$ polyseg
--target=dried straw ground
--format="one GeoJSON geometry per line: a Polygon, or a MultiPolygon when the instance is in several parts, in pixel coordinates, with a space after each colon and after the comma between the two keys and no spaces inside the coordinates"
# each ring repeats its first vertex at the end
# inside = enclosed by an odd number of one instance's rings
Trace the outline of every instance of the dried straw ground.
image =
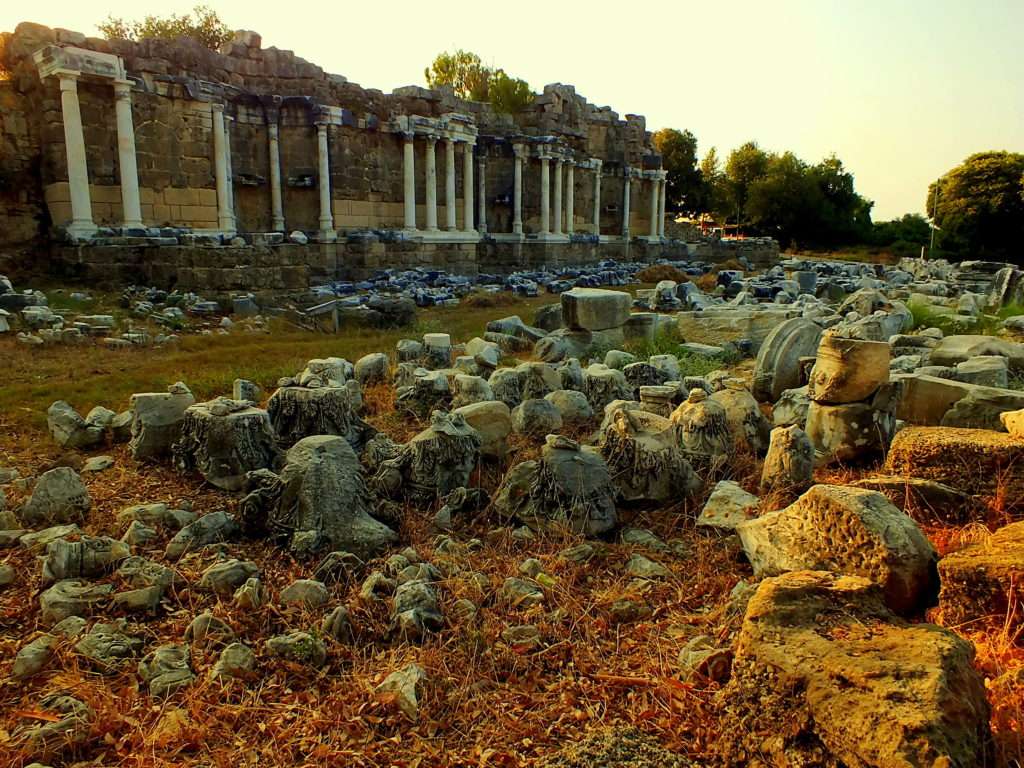
{"type": "MultiPolygon", "coordinates": [[[[462,544],[477,536],[482,544],[454,554],[434,554],[433,510],[407,509],[400,527],[401,540],[435,563],[455,562],[462,571],[438,585],[449,625],[419,645],[387,638],[388,603],[364,604],[357,598],[361,579],[379,563],[371,563],[349,583],[331,586],[332,602],[349,605],[358,636],[353,644],[329,643],[329,663],[318,672],[271,659],[262,651],[263,639],[286,630],[318,628],[323,612],[279,608],[275,594],[294,578],[309,577],[315,565],[254,541],[228,544],[231,555],[260,563],[271,600],[260,612],[246,612],[192,587],[171,592],[156,615],[137,622],[149,649],[163,642],[179,642],[190,619],[207,608],[226,620],[258,656],[257,678],[225,685],[207,680],[217,652],[192,648],[196,684],[164,701],[153,700],[141,686],[134,664],[111,676],[81,666],[71,648],[63,646],[44,672],[23,683],[0,683],[0,765],[25,765],[32,757],[16,751],[16,730],[48,718],[37,705],[47,692],[66,691],[92,705],[97,715],[89,746],[66,759],[94,765],[155,766],[512,766],[544,764],[558,750],[599,726],[633,726],[672,751],[713,765],[714,745],[721,737],[715,706],[716,683],[683,679],[675,658],[687,638],[704,633],[727,645],[742,616],[729,609],[731,589],[751,574],[734,543],[697,534],[691,521],[703,498],[658,510],[624,510],[625,523],[649,529],[673,547],[674,554],[643,552],[670,568],[671,578],[639,588],[622,569],[634,546],[602,542],[594,559],[582,566],[559,559],[556,552],[581,540],[568,535],[520,543],[507,534],[488,534],[502,522],[484,515],[455,535],[462,544]],[[412,723],[372,690],[390,672],[414,661],[428,671],[418,722],[412,723]],[[501,585],[527,557],[537,557],[554,580],[543,605],[530,608],[508,605],[497,596],[501,585]],[[609,605],[630,596],[652,608],[648,619],[618,625],[611,620],[609,605]],[[509,646],[500,638],[504,628],[535,623],[544,642],[534,650],[509,646]],[[459,622],[450,607],[464,597],[481,607],[476,620],[459,622]],[[470,570],[485,574],[489,587],[482,590],[465,577],[470,570]]],[[[315,336],[188,338],[176,352],[111,352],[94,348],[28,351],[0,341],[0,359],[6,360],[0,410],[0,462],[30,476],[61,462],[78,463],[82,456],[63,456],[45,434],[45,406],[65,397],[81,410],[99,404],[123,409],[131,391],[158,389],[182,378],[203,398],[229,390],[231,378],[246,372],[269,391],[278,375],[295,371],[306,358],[339,353],[349,358],[391,346],[399,334],[368,334],[338,340],[315,336]]],[[[94,501],[86,532],[119,536],[116,511],[133,503],[188,500],[199,513],[235,508],[238,500],[162,466],[137,466],[121,446],[103,451],[115,457],[115,468],[86,479],[94,501]]],[[[1021,712],[1024,676],[1002,673],[1024,669],[1024,652],[998,623],[963,632],[978,647],[977,667],[991,681],[992,723],[1004,765],[1024,759],[1021,712]]],[[[17,649],[43,629],[38,616],[39,568],[29,553],[8,549],[0,557],[32,577],[0,594],[0,660],[0,678],[17,649]]],[[[926,526],[939,550],[948,551],[1007,521],[995,499],[988,504],[989,519],[965,528],[926,526]]],[[[378,387],[366,394],[370,420],[397,438],[407,438],[421,426],[393,414],[388,391],[378,387]]],[[[430,322],[463,339],[480,332],[494,308],[431,315],[430,322]]],[[[202,552],[185,558],[179,567],[192,585],[216,555],[202,552]]],[[[733,473],[749,490],[755,490],[760,466],[747,459],[733,473]]],[[[820,482],[850,482],[865,470],[821,473],[820,482]]],[[[503,467],[482,467],[479,483],[495,488],[503,467]]],[[[509,464],[533,454],[537,447],[518,444],[509,464]]],[[[530,307],[512,306],[508,310],[530,317],[530,307]]],[[[151,554],[160,560],[164,539],[151,554]]]]}

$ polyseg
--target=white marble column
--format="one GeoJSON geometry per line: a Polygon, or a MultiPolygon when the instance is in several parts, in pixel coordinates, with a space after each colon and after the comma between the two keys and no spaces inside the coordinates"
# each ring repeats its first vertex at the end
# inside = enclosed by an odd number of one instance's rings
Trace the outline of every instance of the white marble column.
{"type": "Polygon", "coordinates": [[[235,219],[230,204],[225,125],[223,104],[212,103],[214,158],[214,165],[217,197],[218,215],[218,228],[225,233],[234,233],[236,229],[235,219]]]}
{"type": "Polygon", "coordinates": [[[97,228],[92,218],[91,203],[86,155],[80,108],[77,90],[77,73],[61,73],[59,77],[69,188],[71,200],[72,220],[67,228],[68,233],[75,237],[88,237],[95,233],[97,228]]]}
{"type": "Polygon", "coordinates": [[[630,169],[626,169],[624,178],[623,199],[622,236],[624,239],[628,240],[630,236],[630,214],[631,192],[631,174],[630,169]]]}
{"type": "Polygon", "coordinates": [[[404,133],[403,138],[403,172],[404,190],[403,194],[404,210],[404,228],[409,231],[416,231],[416,208],[415,185],[414,133],[404,133]]]}
{"type": "Polygon", "coordinates": [[[455,156],[454,140],[450,139],[445,139],[446,174],[445,185],[446,229],[454,232],[457,228],[455,197],[456,199],[455,156]]]}
{"type": "Polygon", "coordinates": [[[574,233],[574,164],[571,160],[567,165],[566,174],[565,207],[565,228],[566,234],[571,235],[574,233]]]}
{"type": "Polygon", "coordinates": [[[279,127],[277,122],[268,123],[269,158],[271,193],[272,231],[283,232],[285,228],[283,209],[279,139],[279,127]]]}
{"type": "Polygon", "coordinates": [[[318,154],[318,177],[320,212],[319,219],[319,240],[327,242],[336,240],[337,234],[334,228],[331,200],[331,187],[329,154],[328,127],[327,123],[317,123],[318,154]]]}
{"type": "Polygon", "coordinates": [[[659,181],[659,194],[658,235],[661,239],[665,237],[665,223],[666,205],[667,181],[663,173],[659,181]]]}
{"type": "Polygon", "coordinates": [[[592,213],[594,234],[600,237],[601,199],[601,184],[602,162],[596,160],[596,167],[594,171],[593,213],[592,213]]]}
{"type": "Polygon", "coordinates": [[[481,235],[486,234],[487,230],[486,211],[487,196],[486,185],[486,155],[481,153],[479,157],[478,178],[478,193],[477,197],[478,215],[478,219],[477,228],[481,235]]]}
{"type": "Polygon", "coordinates": [[[523,149],[522,145],[515,145],[513,149],[514,153],[514,178],[513,201],[513,217],[512,230],[514,234],[521,235],[523,231],[522,216],[522,184],[523,162],[523,149]]]}
{"type": "Polygon", "coordinates": [[[550,228],[550,181],[549,158],[545,156],[540,156],[541,170],[541,230],[540,234],[544,235],[549,234],[550,228]]]}
{"type": "Polygon", "coordinates": [[[656,178],[650,178],[650,220],[649,237],[652,239],[657,239],[659,230],[657,218],[658,218],[660,196],[659,192],[660,188],[660,180],[656,178]]]}
{"type": "Polygon", "coordinates": [[[474,184],[473,161],[473,150],[474,144],[470,142],[463,142],[463,181],[464,203],[463,209],[464,223],[464,231],[468,233],[475,233],[474,224],[474,184]]]}
{"type": "Polygon", "coordinates": [[[237,231],[238,220],[237,213],[234,203],[233,164],[231,142],[231,126],[235,119],[225,114],[225,151],[226,173],[228,200],[228,206],[237,231]]]}
{"type": "Polygon", "coordinates": [[[427,136],[425,144],[425,193],[426,215],[426,230],[434,232],[438,231],[437,216],[437,188],[436,165],[436,136],[427,136]]]}
{"type": "Polygon", "coordinates": [[[557,235],[561,235],[562,231],[562,217],[563,213],[562,206],[562,192],[563,170],[564,163],[562,159],[557,159],[555,166],[554,195],[554,221],[553,234],[557,235]]]}
{"type": "Polygon", "coordinates": [[[125,228],[139,229],[143,228],[139,191],[135,142],[131,101],[131,83],[126,81],[115,81],[114,86],[120,180],[123,214],[123,224],[125,228]]]}

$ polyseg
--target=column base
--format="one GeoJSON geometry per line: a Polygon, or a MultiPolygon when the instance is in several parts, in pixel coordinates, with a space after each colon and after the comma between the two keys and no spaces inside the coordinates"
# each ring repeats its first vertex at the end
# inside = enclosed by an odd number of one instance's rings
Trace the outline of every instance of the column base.
{"type": "Polygon", "coordinates": [[[427,242],[450,243],[473,243],[478,242],[481,236],[476,230],[467,231],[461,230],[420,230],[415,233],[415,237],[420,240],[427,242]]]}
{"type": "Polygon", "coordinates": [[[98,227],[95,223],[91,222],[80,221],[71,223],[64,228],[66,232],[71,238],[85,240],[90,239],[96,234],[98,227]]]}
{"type": "Polygon", "coordinates": [[[652,244],[659,244],[663,242],[663,238],[656,236],[647,235],[635,238],[640,241],[652,244]]]}
{"type": "Polygon", "coordinates": [[[567,235],[560,233],[543,232],[529,238],[531,239],[535,239],[542,242],[561,243],[569,242],[569,238],[567,235]]]}
{"type": "Polygon", "coordinates": [[[332,230],[322,230],[318,231],[317,240],[324,243],[332,243],[337,241],[338,236],[336,230],[330,229],[332,230]]]}
{"type": "Polygon", "coordinates": [[[286,232],[284,219],[274,219],[272,225],[271,231],[279,232],[283,233],[286,232]]]}
{"type": "Polygon", "coordinates": [[[491,233],[488,237],[496,242],[511,243],[521,243],[525,241],[525,235],[521,232],[513,232],[511,233],[505,232],[503,233],[491,233]]]}

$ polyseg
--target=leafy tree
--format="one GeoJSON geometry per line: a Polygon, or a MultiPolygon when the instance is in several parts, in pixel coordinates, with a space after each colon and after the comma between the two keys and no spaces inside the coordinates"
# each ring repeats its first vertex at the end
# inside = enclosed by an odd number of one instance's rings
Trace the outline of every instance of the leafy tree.
{"type": "Polygon", "coordinates": [[[705,155],[700,164],[700,170],[704,189],[701,210],[708,212],[723,220],[735,209],[731,196],[731,192],[722,170],[716,147],[711,147],[705,155]]]}
{"type": "Polygon", "coordinates": [[[217,50],[232,38],[233,33],[219,17],[216,12],[206,5],[196,5],[190,15],[179,16],[175,14],[164,17],[148,15],[141,21],[127,21],[122,18],[108,17],[106,21],[96,26],[100,33],[108,39],[118,39],[135,41],[145,39],[166,39],[171,40],[183,37],[193,38],[212,50],[217,50]]]}
{"type": "Polygon", "coordinates": [[[697,161],[697,139],[689,130],[683,131],[667,128],[656,132],[653,137],[654,146],[662,157],[663,168],[667,171],[667,201],[673,209],[682,209],[688,211],[695,211],[702,207],[706,197],[702,173],[697,161]]]}
{"type": "Polygon", "coordinates": [[[510,77],[501,68],[492,73],[488,87],[488,99],[497,111],[512,114],[523,111],[533,102],[534,94],[525,80],[510,77]]]}
{"type": "Polygon", "coordinates": [[[906,214],[902,217],[890,221],[874,223],[871,235],[869,239],[872,244],[888,248],[898,255],[903,256],[915,256],[919,254],[921,247],[928,245],[931,232],[930,224],[925,217],[919,214],[906,214]]]}
{"type": "Polygon", "coordinates": [[[452,53],[442,51],[425,71],[425,78],[429,87],[434,88],[444,85],[451,86],[458,98],[491,103],[498,112],[515,113],[521,111],[532,103],[534,94],[525,80],[511,77],[502,69],[493,69],[484,65],[477,54],[459,49],[452,53]]]}
{"type": "Polygon", "coordinates": [[[807,170],[816,185],[821,197],[815,230],[804,234],[816,242],[828,245],[870,240],[872,226],[869,212],[874,204],[857,194],[854,187],[854,176],[846,171],[839,157],[833,155],[807,170]]]}
{"type": "Polygon", "coordinates": [[[787,243],[796,238],[804,239],[810,225],[818,220],[822,206],[822,195],[807,165],[790,151],[780,155],[765,155],[766,162],[764,173],[750,179],[747,185],[745,212],[752,226],[757,230],[770,234],[787,243]]]}
{"type": "Polygon", "coordinates": [[[476,101],[488,101],[488,89],[492,73],[483,63],[477,54],[459,49],[453,53],[443,52],[436,57],[430,67],[425,70],[425,77],[429,87],[434,88],[443,85],[451,86],[459,98],[476,101]]]}
{"type": "Polygon", "coordinates": [[[769,165],[769,155],[758,146],[756,142],[750,141],[730,153],[725,166],[725,175],[727,184],[730,189],[731,202],[734,206],[734,214],[738,223],[743,224],[747,217],[746,208],[751,184],[766,173],[769,165]]]}
{"type": "Polygon", "coordinates": [[[962,258],[1008,259],[1021,264],[1024,239],[1024,154],[1001,151],[989,151],[972,155],[940,178],[937,190],[935,182],[929,186],[926,205],[937,227],[937,243],[940,248],[962,258]]]}

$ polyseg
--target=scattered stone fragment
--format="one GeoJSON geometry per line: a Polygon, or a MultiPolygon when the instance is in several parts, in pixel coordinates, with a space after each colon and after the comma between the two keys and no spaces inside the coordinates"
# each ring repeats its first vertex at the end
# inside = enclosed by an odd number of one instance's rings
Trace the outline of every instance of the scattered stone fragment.
{"type": "Polygon", "coordinates": [[[151,696],[158,698],[164,698],[190,685],[195,678],[190,666],[190,651],[187,645],[173,644],[166,644],[156,648],[141,660],[138,667],[139,675],[148,686],[151,696]]]}
{"type": "Polygon", "coordinates": [[[138,655],[146,644],[142,638],[129,634],[127,622],[122,619],[110,622],[100,622],[93,625],[75,645],[75,650],[101,671],[109,673],[115,672],[128,661],[138,655]]]}
{"type": "Polygon", "coordinates": [[[344,606],[337,606],[328,614],[324,618],[321,624],[321,632],[325,635],[339,642],[345,643],[349,643],[353,642],[355,635],[348,609],[344,606]]]}
{"type": "Polygon", "coordinates": [[[112,584],[92,584],[77,580],[58,581],[40,595],[41,612],[40,617],[43,623],[49,625],[60,621],[70,616],[89,616],[115,591],[112,584]]]}
{"type": "Polygon", "coordinates": [[[758,497],[745,491],[735,481],[724,480],[717,483],[696,521],[697,528],[714,530],[725,533],[734,533],[738,525],[756,516],[760,501],[758,497]]]}
{"type": "Polygon", "coordinates": [[[204,571],[199,584],[200,588],[210,590],[221,595],[230,595],[248,579],[260,574],[260,568],[256,563],[249,561],[241,561],[233,558],[212,565],[204,571]]]}
{"type": "Polygon", "coordinates": [[[37,480],[30,499],[18,511],[19,518],[27,526],[35,526],[43,524],[76,523],[83,522],[86,514],[91,506],[91,498],[87,489],[75,471],[68,467],[57,467],[42,474],[37,480]]]}
{"type": "Polygon", "coordinates": [[[43,634],[21,647],[16,653],[10,674],[12,680],[21,680],[32,676],[43,670],[49,661],[58,642],[58,638],[51,634],[43,634]]]}
{"type": "Polygon", "coordinates": [[[42,568],[42,584],[47,584],[66,579],[87,578],[96,577],[114,569],[115,565],[130,556],[130,547],[123,542],[106,537],[83,536],[77,541],[58,539],[49,543],[46,548],[46,554],[42,568]]]}
{"type": "Polygon", "coordinates": [[[251,649],[239,642],[234,642],[224,648],[210,673],[212,678],[231,678],[247,680],[252,678],[255,674],[255,656],[251,649]]]}
{"type": "Polygon", "coordinates": [[[84,473],[96,473],[104,471],[114,466],[115,461],[112,457],[104,455],[89,458],[84,464],[81,471],[84,473]]]}
{"type": "Polygon", "coordinates": [[[636,578],[649,579],[659,579],[671,577],[671,573],[666,567],[639,554],[633,553],[627,562],[625,568],[627,574],[636,578]]]}
{"type": "Polygon", "coordinates": [[[294,631],[287,634],[273,637],[266,641],[266,649],[269,654],[282,659],[317,668],[321,667],[326,663],[327,655],[327,650],[323,642],[309,633],[301,631],[294,631]]]}
{"type": "Polygon", "coordinates": [[[231,643],[235,640],[235,632],[228,623],[206,611],[197,615],[185,630],[184,641],[206,647],[231,643]]]}
{"type": "Polygon", "coordinates": [[[375,690],[377,694],[391,700],[408,719],[414,722],[418,720],[419,706],[417,695],[417,689],[427,678],[427,674],[423,668],[415,664],[411,664],[402,669],[391,673],[385,679],[375,690]]]}
{"type": "Polygon", "coordinates": [[[264,595],[261,580],[254,577],[246,580],[235,592],[233,598],[234,602],[240,609],[248,611],[255,611],[261,608],[265,604],[264,595]]]}
{"type": "Polygon", "coordinates": [[[441,614],[436,591],[429,582],[418,579],[399,584],[395,590],[392,618],[392,629],[406,639],[420,639],[429,633],[439,631],[443,626],[443,618],[441,614]]]}
{"type": "Polygon", "coordinates": [[[808,489],[813,482],[814,460],[814,450],[806,433],[796,425],[787,427],[776,427],[771,431],[770,444],[763,463],[760,485],[761,494],[777,493],[785,497],[795,497],[808,489]]]}
{"type": "Polygon", "coordinates": [[[183,383],[177,382],[164,393],[142,393],[133,395],[129,402],[132,418],[130,450],[135,460],[151,460],[169,456],[173,445],[180,435],[180,428],[186,409],[195,402],[195,398],[183,383]]]}
{"type": "Polygon", "coordinates": [[[690,639],[679,652],[678,663],[685,679],[697,678],[722,683],[728,679],[730,672],[733,655],[731,649],[718,647],[711,638],[705,635],[699,635],[690,639]]]}
{"type": "Polygon", "coordinates": [[[174,561],[179,559],[185,554],[205,546],[230,540],[238,534],[240,526],[224,511],[217,511],[198,518],[193,522],[183,527],[171,540],[166,547],[165,556],[170,560],[174,561]]]}
{"type": "Polygon", "coordinates": [[[46,760],[76,749],[86,744],[91,734],[92,724],[95,719],[95,712],[90,706],[77,699],[62,693],[53,693],[44,697],[39,704],[39,708],[56,716],[57,720],[35,721],[15,732],[15,740],[19,742],[24,753],[29,754],[40,760],[46,760]]]}
{"type": "Polygon", "coordinates": [[[545,599],[544,593],[538,585],[529,581],[514,577],[507,578],[502,587],[502,595],[505,600],[514,606],[529,607],[543,603],[545,599]]]}
{"type": "Polygon", "coordinates": [[[306,608],[319,608],[329,600],[330,595],[325,585],[321,582],[309,579],[297,579],[282,590],[280,594],[280,600],[283,605],[299,605],[306,608]]]}
{"type": "Polygon", "coordinates": [[[638,600],[630,598],[620,598],[615,601],[609,606],[608,610],[610,618],[613,624],[622,624],[633,623],[644,620],[650,617],[653,611],[649,605],[638,600]]]}
{"type": "Polygon", "coordinates": [[[517,625],[506,628],[503,632],[501,636],[504,641],[519,653],[532,650],[541,644],[542,641],[539,629],[533,625],[517,625]]]}

